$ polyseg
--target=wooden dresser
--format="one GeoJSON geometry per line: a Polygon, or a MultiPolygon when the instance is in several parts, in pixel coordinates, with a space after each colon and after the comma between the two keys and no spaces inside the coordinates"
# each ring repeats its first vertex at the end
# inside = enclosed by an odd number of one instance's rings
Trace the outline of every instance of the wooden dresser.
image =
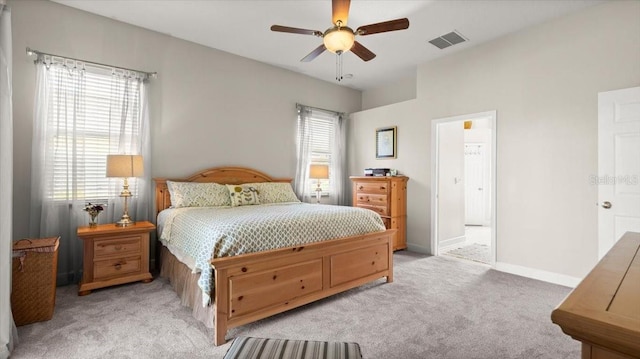
{"type": "Polygon", "coordinates": [[[118,227],[114,224],[106,224],[95,227],[78,227],[77,236],[84,241],[83,272],[83,277],[79,285],[78,295],[89,295],[93,289],[137,281],[149,282],[153,279],[149,271],[149,233],[157,228],[151,222],[141,221],[130,226],[124,227],[118,227]]]}
{"type": "Polygon", "coordinates": [[[582,342],[582,359],[611,359],[640,358],[640,233],[627,232],[602,259],[596,266],[552,313],[551,320],[560,326],[563,332],[582,342]]]}
{"type": "Polygon", "coordinates": [[[409,178],[405,176],[379,177],[366,176],[352,176],[350,178],[353,184],[353,206],[370,209],[380,214],[387,229],[397,229],[393,246],[394,251],[407,248],[406,241],[406,202],[407,182],[409,178]]]}

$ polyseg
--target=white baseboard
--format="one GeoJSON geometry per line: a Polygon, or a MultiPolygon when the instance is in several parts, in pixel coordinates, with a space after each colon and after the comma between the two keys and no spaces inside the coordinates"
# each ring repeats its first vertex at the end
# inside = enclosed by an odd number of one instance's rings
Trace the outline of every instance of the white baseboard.
{"type": "Polygon", "coordinates": [[[579,284],[582,279],[552,272],[516,265],[502,262],[496,262],[494,269],[504,272],[525,277],[574,288],[579,284]]]}
{"type": "Polygon", "coordinates": [[[439,253],[443,253],[443,252],[458,246],[466,242],[466,236],[464,235],[462,236],[456,237],[441,241],[438,244],[439,253]]]}

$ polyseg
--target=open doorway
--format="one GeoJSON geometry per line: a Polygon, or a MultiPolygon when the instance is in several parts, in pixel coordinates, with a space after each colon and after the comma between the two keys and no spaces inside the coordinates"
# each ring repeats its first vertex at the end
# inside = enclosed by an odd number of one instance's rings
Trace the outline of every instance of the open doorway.
{"type": "Polygon", "coordinates": [[[434,255],[447,255],[495,266],[496,258],[495,215],[496,123],[496,111],[486,112],[433,120],[432,125],[432,187],[433,191],[432,202],[432,251],[434,255]]]}

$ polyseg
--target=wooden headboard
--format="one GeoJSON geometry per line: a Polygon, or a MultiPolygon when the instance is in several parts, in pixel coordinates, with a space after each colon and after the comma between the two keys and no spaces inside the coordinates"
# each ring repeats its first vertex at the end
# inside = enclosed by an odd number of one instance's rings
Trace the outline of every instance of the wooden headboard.
{"type": "Polygon", "coordinates": [[[204,170],[196,173],[187,178],[181,179],[154,178],[155,185],[156,215],[163,210],[169,208],[171,204],[170,194],[167,187],[167,181],[184,182],[216,183],[223,184],[238,184],[264,182],[286,182],[290,183],[293,179],[287,178],[275,179],[259,171],[247,168],[237,167],[218,167],[204,170]]]}

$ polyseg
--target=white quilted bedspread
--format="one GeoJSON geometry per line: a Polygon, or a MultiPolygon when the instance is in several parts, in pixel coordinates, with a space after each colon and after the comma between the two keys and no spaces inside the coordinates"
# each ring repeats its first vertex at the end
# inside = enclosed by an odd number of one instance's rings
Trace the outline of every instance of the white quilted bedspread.
{"type": "Polygon", "coordinates": [[[210,294],[213,287],[210,259],[310,243],[325,240],[352,236],[385,230],[385,226],[377,213],[361,208],[300,203],[275,204],[232,207],[196,207],[171,209],[164,217],[160,239],[162,243],[170,247],[177,248],[184,254],[193,259],[193,271],[202,273],[198,283],[203,292],[203,305],[208,305],[210,301],[210,294]]]}

